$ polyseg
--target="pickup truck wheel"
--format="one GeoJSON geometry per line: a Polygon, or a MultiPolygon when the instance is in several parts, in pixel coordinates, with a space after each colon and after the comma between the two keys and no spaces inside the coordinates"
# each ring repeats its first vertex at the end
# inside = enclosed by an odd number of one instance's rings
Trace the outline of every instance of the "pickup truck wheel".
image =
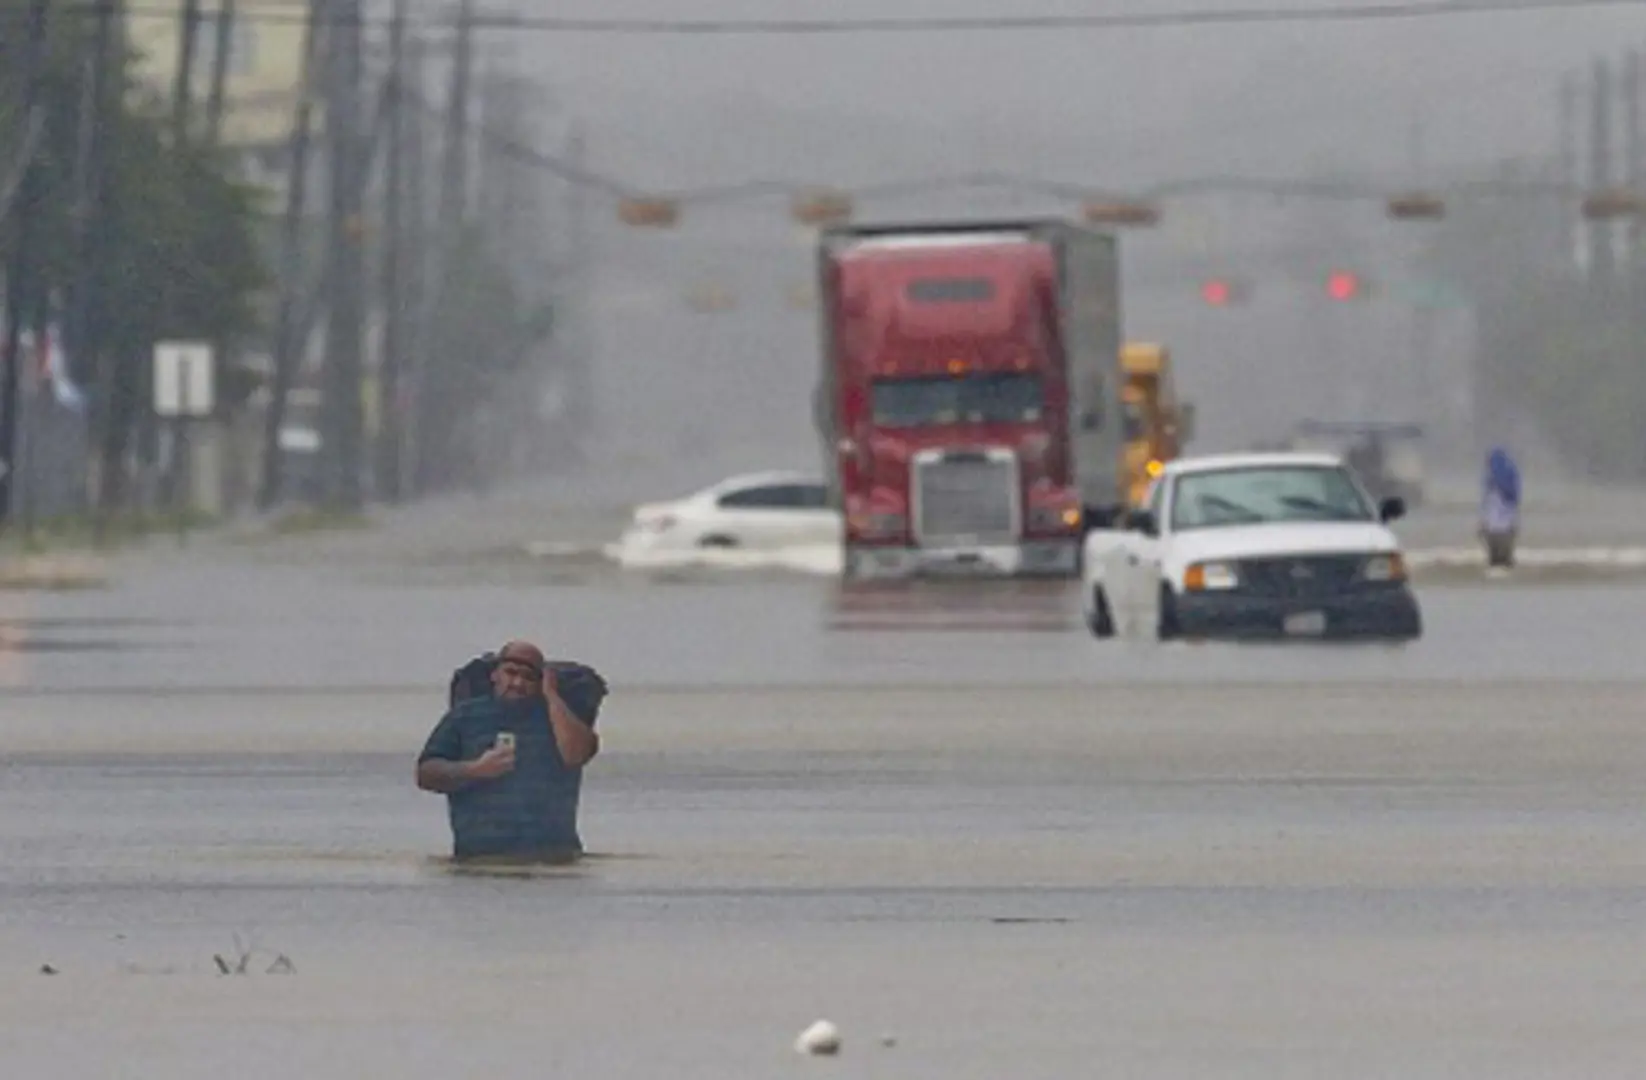
{"type": "Polygon", "coordinates": [[[1114,633],[1112,613],[1102,586],[1093,586],[1091,599],[1092,603],[1091,608],[1085,615],[1086,624],[1092,635],[1097,638],[1111,638],[1114,633]]]}
{"type": "Polygon", "coordinates": [[[1162,641],[1176,639],[1180,634],[1175,604],[1175,597],[1170,585],[1163,581],[1159,587],[1159,606],[1157,630],[1157,638],[1162,641]]]}

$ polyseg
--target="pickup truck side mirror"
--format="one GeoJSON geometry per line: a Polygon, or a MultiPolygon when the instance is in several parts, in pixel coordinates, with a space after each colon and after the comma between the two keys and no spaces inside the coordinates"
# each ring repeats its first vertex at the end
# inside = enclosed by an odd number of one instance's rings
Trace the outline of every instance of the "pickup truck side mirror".
{"type": "Polygon", "coordinates": [[[1158,523],[1151,511],[1140,509],[1131,512],[1128,519],[1129,529],[1147,537],[1157,537],[1159,533],[1158,523]]]}
{"type": "Polygon", "coordinates": [[[1381,522],[1388,523],[1406,515],[1406,507],[1404,499],[1399,497],[1390,497],[1382,500],[1379,507],[1379,514],[1381,522]]]}

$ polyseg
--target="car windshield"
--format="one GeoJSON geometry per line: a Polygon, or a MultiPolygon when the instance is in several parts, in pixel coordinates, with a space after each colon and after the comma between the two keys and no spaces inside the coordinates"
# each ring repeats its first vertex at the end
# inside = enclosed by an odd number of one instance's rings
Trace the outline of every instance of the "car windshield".
{"type": "Polygon", "coordinates": [[[1172,508],[1172,528],[1178,530],[1267,523],[1324,521],[1363,522],[1376,520],[1373,509],[1344,468],[1319,464],[1241,467],[1186,473],[1177,479],[1172,508]]]}
{"type": "Polygon", "coordinates": [[[872,408],[876,425],[891,428],[931,426],[964,423],[1022,423],[1039,421],[1043,407],[1043,394],[1040,379],[1032,374],[982,374],[960,377],[931,377],[875,380],[872,387],[872,408]]]}

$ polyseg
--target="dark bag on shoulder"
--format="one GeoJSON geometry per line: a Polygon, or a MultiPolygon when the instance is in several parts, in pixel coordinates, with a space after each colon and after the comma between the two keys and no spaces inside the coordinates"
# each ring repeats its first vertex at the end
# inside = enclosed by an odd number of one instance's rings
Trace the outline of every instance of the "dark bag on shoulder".
{"type": "MultiPolygon", "coordinates": [[[[559,695],[572,712],[591,726],[596,722],[601,705],[608,692],[608,685],[595,669],[579,662],[562,660],[549,660],[546,666],[555,671],[559,695]]],[[[453,673],[449,686],[449,708],[471,699],[490,696],[492,691],[491,677],[498,661],[497,654],[488,652],[468,661],[453,673]]]]}
{"type": "Polygon", "coordinates": [[[491,677],[497,662],[496,654],[488,652],[468,661],[453,673],[449,686],[449,707],[453,708],[470,699],[490,696],[492,692],[491,677]]]}

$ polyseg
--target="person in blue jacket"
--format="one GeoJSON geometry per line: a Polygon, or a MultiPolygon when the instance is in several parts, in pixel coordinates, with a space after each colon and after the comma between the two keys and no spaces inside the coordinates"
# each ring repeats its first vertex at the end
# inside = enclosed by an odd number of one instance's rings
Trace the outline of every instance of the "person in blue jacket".
{"type": "Polygon", "coordinates": [[[1492,449],[1487,457],[1480,514],[1479,532],[1485,547],[1488,567],[1506,569],[1513,566],[1515,547],[1519,529],[1522,492],[1519,470],[1509,452],[1501,446],[1492,449]]]}
{"type": "Polygon", "coordinates": [[[416,781],[420,789],[446,795],[456,859],[492,858],[555,862],[578,858],[583,849],[577,823],[582,771],[600,750],[594,725],[606,684],[584,664],[548,664],[540,648],[526,641],[511,641],[495,654],[470,664],[488,676],[484,692],[459,692],[467,667],[453,677],[452,705],[429,736],[417,762],[416,781]],[[567,697],[577,698],[578,709],[567,703],[567,697]]]}

